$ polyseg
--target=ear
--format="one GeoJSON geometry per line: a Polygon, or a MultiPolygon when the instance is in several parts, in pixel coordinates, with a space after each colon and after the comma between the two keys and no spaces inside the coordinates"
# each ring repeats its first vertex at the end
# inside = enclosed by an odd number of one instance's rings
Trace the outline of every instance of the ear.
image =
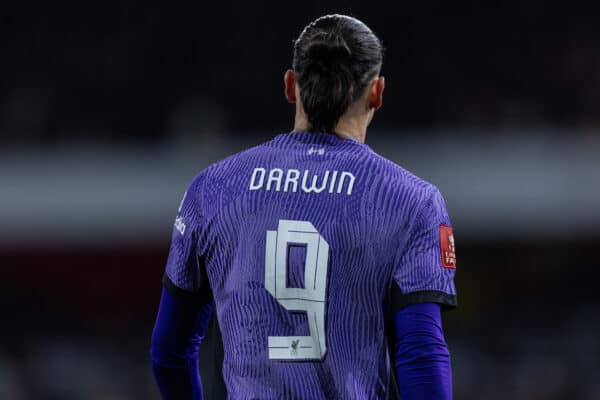
{"type": "Polygon", "coordinates": [[[289,69],[284,73],[285,96],[289,103],[296,103],[296,79],[294,71],[289,69]]]}
{"type": "Polygon", "coordinates": [[[369,106],[377,110],[382,106],[383,98],[383,92],[385,88],[385,78],[381,76],[374,79],[372,83],[370,88],[369,99],[369,106]]]}

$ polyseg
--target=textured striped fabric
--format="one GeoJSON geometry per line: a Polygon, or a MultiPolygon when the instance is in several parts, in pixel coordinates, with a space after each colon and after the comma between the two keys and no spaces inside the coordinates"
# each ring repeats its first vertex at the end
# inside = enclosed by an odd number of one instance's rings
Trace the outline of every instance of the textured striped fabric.
{"type": "Polygon", "coordinates": [[[190,185],[179,209],[165,274],[175,286],[190,292],[212,293],[224,344],[223,374],[230,399],[386,399],[390,369],[384,330],[386,300],[393,285],[401,292],[399,304],[435,301],[450,306],[455,304],[454,270],[444,263],[440,249],[440,226],[451,226],[443,200],[435,187],[375,153],[365,144],[333,135],[294,132],[279,135],[270,141],[216,163],[199,174],[190,185]]]}

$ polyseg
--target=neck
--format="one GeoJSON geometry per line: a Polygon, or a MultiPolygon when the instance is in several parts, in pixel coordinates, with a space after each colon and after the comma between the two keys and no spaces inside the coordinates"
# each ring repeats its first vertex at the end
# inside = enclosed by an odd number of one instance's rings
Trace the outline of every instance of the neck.
{"type": "MultiPolygon", "coordinates": [[[[348,115],[344,115],[338,122],[334,131],[337,136],[343,139],[349,139],[364,143],[366,135],[366,131],[368,124],[368,119],[361,116],[355,117],[348,115]]],[[[305,114],[301,112],[297,112],[296,115],[294,127],[294,131],[310,131],[310,124],[305,114]]]]}
{"type": "Polygon", "coordinates": [[[338,122],[336,126],[335,131],[336,135],[342,138],[346,138],[354,140],[364,144],[365,141],[366,131],[368,123],[362,118],[342,117],[338,122]]]}

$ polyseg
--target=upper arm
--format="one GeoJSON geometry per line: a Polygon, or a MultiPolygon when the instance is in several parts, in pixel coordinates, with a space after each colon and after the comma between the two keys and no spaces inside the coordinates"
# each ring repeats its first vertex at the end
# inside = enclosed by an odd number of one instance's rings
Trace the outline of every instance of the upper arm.
{"type": "Polygon", "coordinates": [[[433,188],[426,199],[421,205],[414,219],[398,261],[394,269],[392,291],[392,299],[395,312],[406,305],[427,302],[438,303],[445,307],[456,307],[456,292],[454,281],[456,265],[452,227],[443,198],[437,188],[433,188]]]}
{"type": "Polygon", "coordinates": [[[204,263],[205,257],[205,243],[206,227],[202,204],[202,176],[200,175],[191,183],[182,200],[174,224],[171,243],[163,280],[166,289],[176,295],[205,296],[210,292],[204,263]]]}

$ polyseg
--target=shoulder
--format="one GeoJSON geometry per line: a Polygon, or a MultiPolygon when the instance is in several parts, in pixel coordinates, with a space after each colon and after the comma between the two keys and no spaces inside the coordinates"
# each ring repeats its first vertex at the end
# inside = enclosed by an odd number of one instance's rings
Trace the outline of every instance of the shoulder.
{"type": "MultiPolygon", "coordinates": [[[[430,227],[432,223],[439,224],[451,225],[447,214],[445,202],[439,189],[432,183],[418,176],[390,160],[372,151],[369,161],[372,170],[377,171],[378,178],[374,179],[372,185],[378,185],[371,190],[380,193],[379,200],[382,209],[387,209],[387,216],[400,231],[412,232],[420,226],[430,227]]],[[[402,233],[398,237],[406,238],[402,233]]]]}
{"type": "Polygon", "coordinates": [[[418,202],[425,202],[439,194],[439,189],[432,183],[420,177],[391,160],[384,157],[374,151],[370,151],[367,168],[378,177],[377,181],[386,186],[386,189],[391,192],[400,194],[405,198],[412,198],[418,202]]]}
{"type": "Polygon", "coordinates": [[[202,181],[206,184],[217,182],[221,180],[235,178],[237,172],[238,172],[247,166],[247,162],[261,155],[266,153],[265,148],[269,142],[265,142],[233,154],[225,158],[210,165],[199,173],[195,178],[202,181]]]}
{"type": "Polygon", "coordinates": [[[265,142],[233,154],[225,158],[210,165],[197,173],[191,182],[188,189],[187,195],[193,194],[195,196],[204,200],[204,203],[211,201],[210,197],[217,195],[237,180],[246,175],[239,174],[246,166],[248,161],[254,159],[260,155],[265,153],[265,146],[270,142],[265,142]]]}

